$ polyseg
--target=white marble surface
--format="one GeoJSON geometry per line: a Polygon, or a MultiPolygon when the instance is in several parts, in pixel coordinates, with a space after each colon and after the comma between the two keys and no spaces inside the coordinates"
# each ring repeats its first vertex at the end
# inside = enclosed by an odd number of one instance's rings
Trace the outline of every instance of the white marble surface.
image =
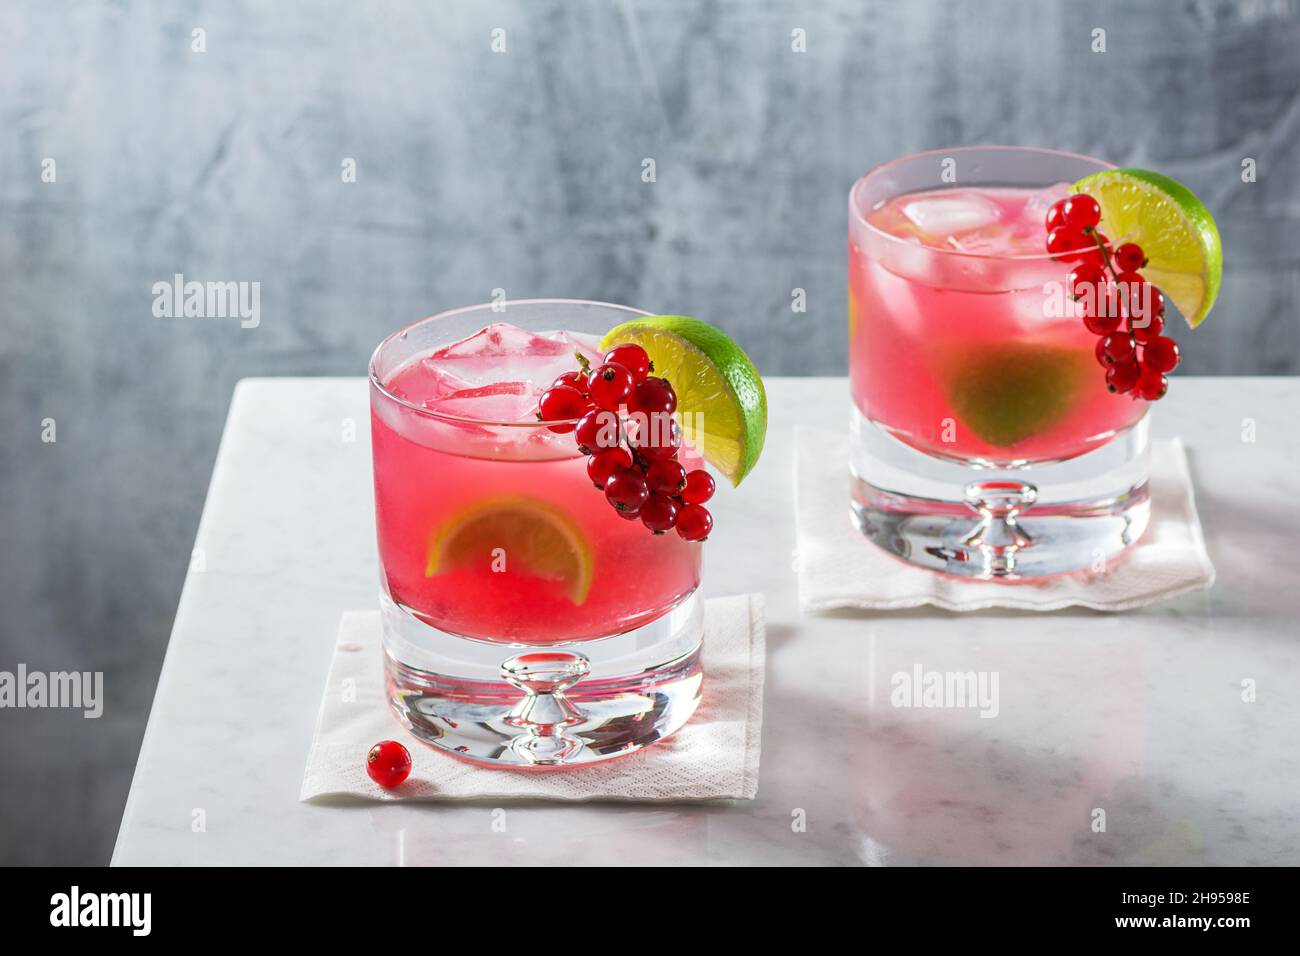
{"type": "Polygon", "coordinates": [[[370,804],[308,805],[296,799],[339,616],[344,609],[373,606],[377,592],[365,385],[361,379],[265,379],[243,381],[236,390],[196,542],[203,564],[188,575],[114,855],[115,864],[795,863],[1300,864],[1300,782],[1296,544],[1300,539],[1300,379],[1178,379],[1154,415],[1155,434],[1184,437],[1217,581],[1213,590],[1129,614],[913,611],[800,617],[793,577],[792,428],[797,423],[838,423],[845,418],[847,391],[844,379],[770,379],[771,427],[764,457],[741,491],[719,491],[716,530],[707,548],[705,589],[710,595],[763,591],[767,598],[768,670],[759,799],[718,805],[370,804]],[[890,675],[919,663],[927,670],[998,671],[1001,709],[992,720],[967,710],[898,709],[890,705],[890,675]],[[1105,833],[1091,829],[1097,807],[1105,811],[1105,833]],[[1243,681],[1254,681],[1255,702],[1243,701],[1243,681]]]}

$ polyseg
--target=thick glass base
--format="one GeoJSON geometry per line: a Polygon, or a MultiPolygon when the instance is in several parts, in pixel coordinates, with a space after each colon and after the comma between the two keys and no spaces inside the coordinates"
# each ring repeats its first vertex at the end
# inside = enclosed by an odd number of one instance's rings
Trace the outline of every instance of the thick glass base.
{"type": "Polygon", "coordinates": [[[432,628],[383,595],[382,607],[387,695],[395,715],[420,740],[453,756],[489,766],[542,769],[589,764],[634,752],[670,735],[686,723],[699,703],[702,681],[703,601],[695,591],[685,600],[651,624],[602,640],[535,646],[471,640],[432,628]]]}
{"type": "Polygon", "coordinates": [[[1014,582],[1085,570],[1103,571],[1143,534],[1149,519],[1148,471],[1149,433],[1146,417],[1093,451],[1066,461],[1007,465],[967,463],[924,454],[901,442],[853,408],[851,423],[851,507],[854,520],[865,536],[893,555],[920,566],[963,577],[1014,582]]]}

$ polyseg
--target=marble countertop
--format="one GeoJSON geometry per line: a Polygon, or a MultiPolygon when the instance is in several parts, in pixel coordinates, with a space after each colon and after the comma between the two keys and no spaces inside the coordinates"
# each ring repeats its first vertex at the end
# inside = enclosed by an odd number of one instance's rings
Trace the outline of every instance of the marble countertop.
{"type": "Polygon", "coordinates": [[[706,549],[705,590],[711,596],[762,590],[767,602],[768,668],[759,799],[714,805],[504,803],[311,805],[297,797],[341,611],[377,605],[366,384],[359,379],[252,379],[240,383],[234,396],[114,855],[122,864],[914,864],[1300,864],[1300,747],[1299,583],[1293,557],[1300,534],[1300,379],[1179,379],[1153,416],[1154,435],[1184,438],[1217,582],[1213,589],[1122,616],[1086,611],[949,613],[933,610],[800,616],[793,572],[793,427],[846,421],[847,383],[841,379],[769,379],[770,432],[764,457],[741,491],[720,490],[714,508],[719,528],[706,549]],[[996,720],[969,710],[907,710],[889,706],[889,675],[920,662],[928,670],[997,670],[1001,704],[996,720]]]}

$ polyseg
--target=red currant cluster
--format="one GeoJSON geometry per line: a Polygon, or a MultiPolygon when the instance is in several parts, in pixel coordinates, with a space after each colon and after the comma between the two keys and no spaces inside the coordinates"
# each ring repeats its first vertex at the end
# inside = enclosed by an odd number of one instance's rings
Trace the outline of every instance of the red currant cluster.
{"type": "Polygon", "coordinates": [[[655,535],[674,529],[686,541],[705,541],[713,526],[713,519],[705,504],[715,491],[715,480],[704,470],[686,471],[677,458],[682,442],[680,426],[674,417],[678,399],[668,380],[650,375],[654,367],[644,349],[635,344],[622,344],[607,353],[602,364],[594,369],[584,355],[578,354],[579,369],[561,375],[539,399],[538,420],[558,422],[550,430],[561,433],[573,432],[580,451],[589,457],[587,474],[620,516],[629,520],[639,519],[655,535]]]}
{"type": "Polygon", "coordinates": [[[1172,372],[1180,360],[1179,347],[1173,339],[1164,335],[1165,296],[1147,282],[1139,272],[1148,262],[1140,245],[1126,241],[1111,252],[1108,238],[1097,229],[1101,214],[1099,203],[1087,194],[1075,194],[1055,202],[1046,216],[1047,251],[1058,258],[1076,263],[1067,278],[1067,293],[1077,302],[1087,329],[1100,337],[1096,347],[1097,360],[1106,370],[1106,386],[1113,393],[1128,393],[1151,402],[1165,396],[1168,385],[1166,373],[1172,372]]]}

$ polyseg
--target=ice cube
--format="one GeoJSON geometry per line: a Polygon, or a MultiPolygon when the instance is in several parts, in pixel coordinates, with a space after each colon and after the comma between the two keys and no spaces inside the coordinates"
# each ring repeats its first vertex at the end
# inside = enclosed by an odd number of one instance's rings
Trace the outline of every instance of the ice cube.
{"type": "Polygon", "coordinates": [[[425,400],[421,404],[432,411],[454,416],[482,421],[501,422],[536,421],[538,391],[531,383],[514,381],[496,383],[458,390],[442,396],[425,400]]]}
{"type": "Polygon", "coordinates": [[[601,335],[564,331],[554,333],[543,333],[565,343],[568,347],[568,353],[571,357],[575,352],[581,352],[592,364],[600,364],[603,360],[603,354],[599,347],[601,335]]]}
{"type": "Polygon", "coordinates": [[[537,395],[562,373],[577,368],[576,345],[571,333],[533,333],[505,323],[495,323],[466,338],[438,350],[422,360],[423,367],[434,377],[453,377],[457,384],[457,390],[501,383],[530,383],[537,395]]]}
{"type": "Polygon", "coordinates": [[[967,231],[958,236],[949,236],[947,241],[951,248],[966,253],[990,256],[1021,256],[1039,254],[1044,251],[1044,237],[1041,229],[1033,230],[1019,225],[1012,227],[1000,224],[991,227],[967,231]]]}
{"type": "Polygon", "coordinates": [[[1027,201],[1023,209],[1022,217],[1030,224],[1041,229],[1045,221],[1047,212],[1053,204],[1069,195],[1071,184],[1062,182],[1047,187],[1032,194],[1027,201]]]}
{"type": "Polygon", "coordinates": [[[933,195],[909,201],[903,208],[904,215],[921,231],[940,240],[968,231],[998,223],[1002,211],[997,203],[976,193],[955,191],[942,195],[933,195]]]}
{"type": "Polygon", "coordinates": [[[482,421],[511,422],[534,421],[539,398],[557,377],[580,367],[575,353],[581,352],[593,365],[600,362],[599,336],[563,331],[536,333],[498,322],[403,367],[386,383],[398,396],[436,412],[482,421]]]}
{"type": "Polygon", "coordinates": [[[563,351],[568,346],[552,337],[527,331],[506,323],[494,323],[465,338],[435,351],[430,359],[496,358],[519,355],[553,355],[563,351]]]}

